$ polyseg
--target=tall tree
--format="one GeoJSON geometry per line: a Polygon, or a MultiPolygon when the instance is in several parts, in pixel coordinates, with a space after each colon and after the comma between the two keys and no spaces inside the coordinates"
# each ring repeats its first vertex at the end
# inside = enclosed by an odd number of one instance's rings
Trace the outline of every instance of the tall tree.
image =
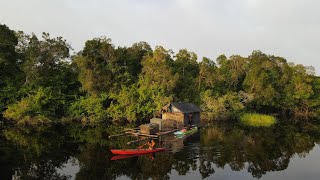
{"type": "MultiPolygon", "coordinates": [[[[111,42],[111,40],[104,37],[100,38],[96,38],[92,40],[88,40],[85,45],[84,49],[75,57],[75,62],[79,70],[79,80],[82,84],[82,88],[90,94],[96,96],[102,93],[116,92],[123,84],[127,84],[130,80],[130,75],[128,72],[127,67],[120,63],[125,60],[117,57],[117,52],[114,46],[111,42]]],[[[118,56],[120,56],[124,50],[118,48],[118,56]]]]}
{"type": "Polygon", "coordinates": [[[67,107],[77,94],[79,88],[77,83],[76,74],[69,61],[69,51],[70,47],[64,39],[60,37],[55,38],[51,38],[48,33],[43,33],[42,39],[38,39],[34,34],[30,36],[24,34],[20,31],[19,36],[19,43],[17,50],[23,55],[21,63],[21,68],[25,76],[25,80],[23,85],[19,92],[22,97],[16,100],[16,102],[8,106],[8,109],[4,112],[6,118],[28,123],[29,124],[36,124],[46,122],[50,122],[52,118],[59,118],[65,115],[67,107]]]}
{"type": "Polygon", "coordinates": [[[222,55],[217,58],[219,69],[217,76],[218,74],[218,87],[221,87],[219,91],[223,94],[229,90],[234,91],[241,91],[242,89],[242,84],[244,79],[246,75],[246,71],[248,70],[247,61],[247,59],[242,57],[238,55],[234,55],[229,58],[229,60],[226,56],[222,55]]]}
{"type": "Polygon", "coordinates": [[[199,93],[208,89],[212,89],[217,87],[215,87],[216,79],[217,79],[216,76],[218,68],[214,62],[208,58],[204,57],[200,63],[199,62],[199,66],[198,85],[198,89],[199,93]]]}
{"type": "Polygon", "coordinates": [[[292,112],[297,115],[306,115],[306,118],[310,112],[311,113],[313,107],[314,101],[310,98],[314,96],[314,92],[313,87],[316,89],[315,83],[313,83],[314,79],[313,74],[308,73],[307,68],[301,65],[293,65],[295,66],[291,66],[291,78],[284,88],[283,99],[284,104],[285,104],[284,108],[292,112]]]}
{"type": "Polygon", "coordinates": [[[145,57],[142,62],[142,70],[139,76],[139,81],[129,87],[125,87],[117,93],[114,93],[110,96],[113,100],[108,110],[111,117],[117,120],[120,119],[126,119],[130,121],[134,121],[138,119],[151,117],[155,115],[159,115],[159,111],[163,105],[167,104],[173,100],[173,89],[175,88],[177,79],[177,75],[174,75],[171,68],[168,64],[172,64],[171,51],[166,50],[162,47],[156,47],[154,51],[146,56],[145,57]]]}
{"type": "Polygon", "coordinates": [[[277,88],[278,86],[278,80],[281,76],[280,71],[275,61],[268,56],[259,51],[254,51],[249,57],[249,68],[246,76],[243,83],[243,87],[245,91],[251,94],[254,94],[254,99],[251,104],[257,109],[259,109],[262,107],[276,107],[279,101],[280,97],[280,93],[277,88]]]}
{"type": "Polygon", "coordinates": [[[10,30],[6,25],[0,25],[0,112],[2,112],[8,104],[14,102],[17,97],[17,93],[22,83],[21,82],[23,75],[19,68],[20,61],[19,54],[15,50],[18,43],[18,40],[16,36],[14,31],[10,30]]]}
{"type": "Polygon", "coordinates": [[[41,86],[46,87],[50,86],[52,87],[56,87],[57,79],[61,71],[68,62],[70,46],[62,37],[53,38],[52,39],[48,33],[42,33],[42,39],[38,39],[36,35],[32,34],[31,36],[23,34],[20,34],[20,44],[18,48],[21,53],[23,53],[24,57],[23,61],[22,68],[25,74],[25,85],[36,87],[41,86]]]}
{"type": "Polygon", "coordinates": [[[146,56],[142,63],[143,68],[138,81],[139,89],[138,88],[139,94],[144,95],[140,97],[144,101],[148,101],[152,104],[150,110],[159,112],[162,106],[168,103],[173,100],[173,90],[176,86],[178,75],[174,74],[172,69],[169,65],[172,61],[171,55],[171,51],[166,50],[160,46],[155,48],[153,54],[146,56]]]}
{"type": "Polygon", "coordinates": [[[145,42],[137,42],[139,43],[134,43],[131,47],[127,48],[128,56],[128,57],[124,59],[126,67],[127,66],[128,66],[128,70],[133,77],[136,78],[137,78],[142,69],[142,67],[141,63],[144,57],[149,54],[152,53],[152,50],[149,44],[145,42]]]}
{"type": "Polygon", "coordinates": [[[191,102],[199,101],[199,97],[197,91],[197,79],[199,72],[199,66],[197,62],[197,56],[195,53],[187,51],[186,49],[182,49],[175,55],[174,68],[174,72],[178,74],[179,74],[179,78],[177,82],[177,85],[175,89],[175,94],[177,95],[177,99],[180,101],[184,101],[191,102]]]}
{"type": "Polygon", "coordinates": [[[75,62],[79,70],[79,80],[81,83],[84,90],[93,95],[96,95],[104,91],[108,91],[111,86],[111,75],[110,71],[107,67],[109,64],[115,61],[115,51],[110,39],[102,38],[97,38],[92,40],[88,40],[85,44],[83,51],[79,53],[79,55],[75,57],[75,62]]]}

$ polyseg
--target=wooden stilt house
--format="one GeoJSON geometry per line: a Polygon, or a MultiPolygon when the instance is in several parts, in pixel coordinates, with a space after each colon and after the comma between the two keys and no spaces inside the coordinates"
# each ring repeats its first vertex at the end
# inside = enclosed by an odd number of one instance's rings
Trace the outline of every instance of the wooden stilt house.
{"type": "Polygon", "coordinates": [[[174,102],[164,106],[162,109],[162,118],[164,121],[169,120],[174,121],[180,125],[184,126],[191,125],[200,125],[200,114],[201,110],[197,105],[190,103],[174,102]]]}

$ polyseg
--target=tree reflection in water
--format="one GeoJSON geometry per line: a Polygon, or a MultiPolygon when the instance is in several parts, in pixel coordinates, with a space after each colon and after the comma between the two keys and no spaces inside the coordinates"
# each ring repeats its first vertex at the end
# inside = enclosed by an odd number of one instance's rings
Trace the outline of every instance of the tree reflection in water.
{"type": "Polygon", "coordinates": [[[218,169],[223,169],[229,166],[234,171],[241,171],[245,170],[255,178],[259,178],[268,172],[275,171],[281,171],[287,169],[291,158],[296,155],[302,158],[306,156],[320,140],[320,125],[311,124],[299,125],[279,124],[271,128],[252,128],[244,127],[234,124],[216,124],[207,128],[201,129],[199,133],[185,139],[176,139],[172,136],[168,136],[161,139],[164,146],[170,150],[163,153],[157,153],[153,161],[147,156],[141,156],[111,162],[110,148],[135,148],[125,144],[134,138],[130,137],[121,137],[111,140],[106,139],[109,134],[119,129],[101,126],[92,128],[74,124],[68,125],[58,125],[50,127],[43,127],[39,129],[10,127],[4,128],[0,136],[0,167],[1,178],[10,179],[14,176],[24,179],[71,179],[70,175],[61,174],[58,170],[70,166],[79,166],[80,170],[72,176],[76,179],[116,179],[123,176],[127,176],[131,179],[169,179],[173,176],[172,172],[176,171],[178,175],[187,175],[191,172],[197,172],[204,178],[212,176],[218,169]],[[68,164],[69,159],[76,159],[78,163],[68,164]]]}

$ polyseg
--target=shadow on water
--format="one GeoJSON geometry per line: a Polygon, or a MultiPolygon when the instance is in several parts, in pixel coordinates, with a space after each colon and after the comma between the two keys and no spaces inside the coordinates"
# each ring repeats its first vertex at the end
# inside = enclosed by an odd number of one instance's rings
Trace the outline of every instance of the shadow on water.
{"type": "Polygon", "coordinates": [[[222,176],[228,178],[230,172],[240,172],[244,175],[248,175],[252,178],[263,178],[265,174],[286,171],[293,157],[298,157],[301,161],[320,141],[320,125],[311,124],[301,125],[279,124],[271,128],[251,128],[240,126],[236,124],[214,124],[209,127],[202,129],[198,133],[184,139],[178,139],[173,136],[167,136],[160,139],[162,146],[166,147],[168,151],[155,154],[154,159],[149,156],[139,156],[115,161],[111,160],[110,148],[134,148],[134,145],[129,146],[125,143],[134,139],[130,137],[121,137],[108,141],[108,135],[118,129],[101,126],[93,128],[82,126],[78,124],[59,125],[37,129],[30,129],[14,127],[4,127],[0,135],[0,174],[3,179],[21,178],[26,179],[140,179],[175,179],[181,176],[203,178],[213,177],[219,172],[230,171],[222,176]]]}

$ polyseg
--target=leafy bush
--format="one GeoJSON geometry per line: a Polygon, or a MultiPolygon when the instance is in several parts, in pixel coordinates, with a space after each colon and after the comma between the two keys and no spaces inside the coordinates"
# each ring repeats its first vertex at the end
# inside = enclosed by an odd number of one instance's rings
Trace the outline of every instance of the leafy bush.
{"type": "Polygon", "coordinates": [[[139,115],[139,107],[140,105],[138,103],[140,94],[137,91],[137,87],[135,86],[128,87],[130,88],[124,87],[119,93],[115,94],[116,93],[110,95],[113,100],[109,108],[108,107],[108,112],[113,119],[115,120],[126,119],[129,121],[136,121],[139,115]]]}
{"type": "Polygon", "coordinates": [[[77,101],[72,104],[69,110],[72,117],[80,120],[85,123],[90,123],[88,124],[100,122],[106,120],[108,117],[107,112],[104,106],[105,100],[106,102],[107,97],[106,95],[102,95],[100,96],[94,96],[82,97],[77,101]]]}
{"type": "Polygon", "coordinates": [[[35,92],[30,94],[26,97],[20,100],[19,102],[9,105],[7,110],[4,113],[4,117],[18,122],[18,124],[42,124],[51,122],[51,118],[55,116],[56,110],[58,109],[59,105],[59,104],[52,94],[51,90],[47,88],[40,88],[35,92]]]}
{"type": "Polygon", "coordinates": [[[249,102],[252,98],[250,95],[242,92],[237,93],[233,92],[229,92],[226,94],[222,96],[214,96],[212,92],[213,91],[207,90],[203,95],[202,99],[202,103],[204,111],[208,114],[208,118],[212,120],[225,120],[235,118],[240,114],[245,107],[245,104],[249,102]]]}

